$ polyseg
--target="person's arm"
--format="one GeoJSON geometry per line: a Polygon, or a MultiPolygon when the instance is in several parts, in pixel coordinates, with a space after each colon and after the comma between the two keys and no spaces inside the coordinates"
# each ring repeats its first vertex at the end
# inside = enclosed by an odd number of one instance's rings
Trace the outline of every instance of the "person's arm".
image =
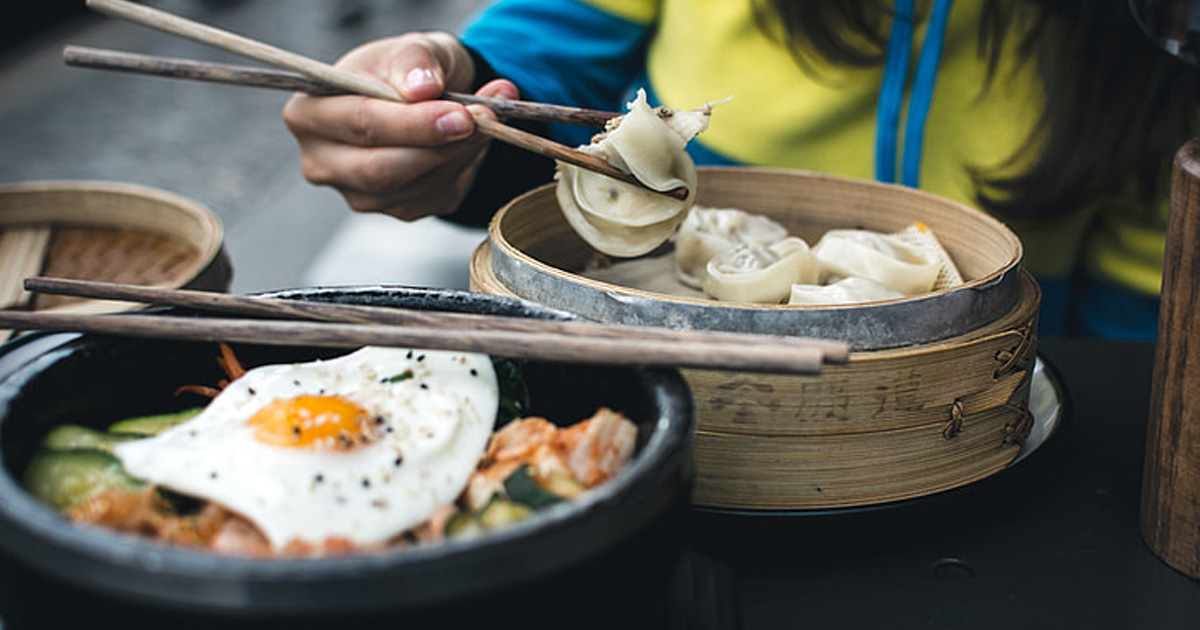
{"type": "MultiPolygon", "coordinates": [[[[600,2],[573,0],[504,0],[481,12],[468,26],[460,38],[475,62],[477,87],[501,76],[518,86],[522,99],[612,111],[623,111],[629,85],[644,71],[644,42],[655,2],[620,2],[626,9],[621,16],[600,2]],[[628,7],[640,4],[640,15],[629,14],[628,7]]],[[[492,143],[469,192],[458,211],[443,218],[465,225],[484,225],[503,204],[523,192],[553,180],[554,161],[502,143],[492,143]]],[[[526,130],[574,146],[586,143],[599,129],[530,123],[511,122],[526,130]]]]}
{"type": "MultiPolygon", "coordinates": [[[[474,61],[455,37],[447,33],[413,33],[363,44],[339,60],[338,67],[383,81],[395,87],[406,102],[396,102],[355,95],[320,97],[296,93],[283,110],[284,121],[299,143],[303,175],[312,183],[336,188],[355,211],[385,213],[407,220],[456,211],[491,140],[473,131],[476,117],[495,117],[494,113],[480,105],[467,106],[436,98],[446,91],[464,91],[475,81],[474,61]]],[[[516,99],[519,94],[511,82],[493,79],[476,92],[485,97],[516,99]]]]}
{"type": "MultiPolygon", "coordinates": [[[[316,97],[297,93],[284,108],[284,121],[299,143],[304,176],[312,183],[336,188],[355,211],[386,213],[408,221],[427,216],[446,216],[461,223],[482,224],[506,200],[553,177],[552,162],[474,133],[474,117],[496,115],[481,105],[467,107],[437,98],[445,91],[472,91],[483,96],[536,101],[612,109],[620,106],[620,88],[630,83],[643,64],[640,46],[646,27],[576,0],[505,0],[484,11],[459,40],[447,33],[413,33],[368,43],[343,56],[337,66],[391,83],[408,102],[398,103],[358,96],[316,97]]],[[[555,124],[559,128],[525,127],[573,146],[587,142],[597,130],[555,124]]],[[[636,3],[649,0],[619,0],[636,3]]]]}
{"type": "MultiPolygon", "coordinates": [[[[513,81],[525,100],[612,111],[624,111],[626,101],[633,99],[629,88],[645,71],[645,47],[659,2],[647,0],[503,0],[482,11],[466,26],[460,38],[464,45],[487,64],[496,76],[513,81]]],[[[557,141],[574,146],[588,142],[597,130],[563,125],[551,125],[550,132],[557,141]]]]}
{"type": "MultiPolygon", "coordinates": [[[[486,153],[468,193],[456,211],[441,218],[457,224],[480,227],[486,226],[497,210],[506,202],[524,192],[552,181],[556,169],[553,160],[503,142],[493,142],[486,153]]],[[[476,79],[472,91],[498,78],[498,74],[476,50],[467,47],[467,51],[472,57],[476,71],[476,79]]],[[[511,125],[541,136],[549,135],[549,125],[533,122],[507,121],[511,125]]]]}

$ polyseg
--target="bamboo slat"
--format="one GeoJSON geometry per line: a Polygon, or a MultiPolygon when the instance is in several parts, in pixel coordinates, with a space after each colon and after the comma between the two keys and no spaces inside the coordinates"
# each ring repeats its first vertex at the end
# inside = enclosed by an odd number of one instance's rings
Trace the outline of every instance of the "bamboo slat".
{"type": "Polygon", "coordinates": [[[0,274],[0,309],[22,306],[30,302],[31,296],[21,284],[20,279],[40,272],[45,261],[50,242],[51,230],[49,226],[13,226],[3,230],[0,235],[0,274]]]}
{"type": "Polygon", "coordinates": [[[1007,429],[1021,413],[997,407],[965,418],[961,433],[951,440],[944,437],[940,424],[909,429],[842,436],[768,437],[722,434],[700,429],[694,447],[698,475],[692,501],[698,505],[734,509],[802,511],[873,505],[920,497],[966,485],[1003,470],[1020,451],[1020,442],[1006,442],[1007,429]]]}

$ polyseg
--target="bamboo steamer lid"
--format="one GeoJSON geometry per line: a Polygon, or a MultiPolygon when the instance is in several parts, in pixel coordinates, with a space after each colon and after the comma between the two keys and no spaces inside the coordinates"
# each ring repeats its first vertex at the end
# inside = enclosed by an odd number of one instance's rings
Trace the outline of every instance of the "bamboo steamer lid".
{"type": "Polygon", "coordinates": [[[811,243],[828,229],[858,227],[890,232],[920,221],[930,226],[963,275],[965,284],[914,298],[836,307],[723,304],[703,298],[675,281],[670,246],[639,259],[610,261],[592,250],[571,231],[553,199],[553,184],[517,197],[498,212],[470,264],[473,290],[528,299],[607,322],[813,336],[845,340],[854,348],[849,363],[825,367],[819,376],[684,370],[697,404],[699,427],[694,449],[698,477],[692,501],[701,506],[745,510],[815,510],[878,504],[918,497],[970,483],[1003,470],[1017,455],[1034,422],[1027,403],[1036,350],[1036,320],[1041,296],[1035,281],[1018,268],[1022,252],[1019,239],[1001,223],[968,206],[908,188],[804,172],[745,168],[701,168],[697,204],[740,209],[768,215],[811,243]]]}
{"type": "Polygon", "coordinates": [[[35,275],[115,282],[161,287],[227,290],[232,272],[223,245],[223,226],[212,210],[184,197],[155,188],[120,182],[67,180],[26,182],[0,185],[0,302],[6,308],[85,313],[113,312],[140,308],[139,304],[27,293],[22,288],[24,278],[35,275]]]}

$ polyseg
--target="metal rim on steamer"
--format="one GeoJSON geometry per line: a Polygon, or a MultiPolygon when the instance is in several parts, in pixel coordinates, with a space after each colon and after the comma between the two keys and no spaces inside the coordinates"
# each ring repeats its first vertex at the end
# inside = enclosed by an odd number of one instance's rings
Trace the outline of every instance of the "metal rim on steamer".
{"type": "MultiPolygon", "coordinates": [[[[520,198],[498,212],[490,231],[491,270],[497,281],[518,297],[600,321],[612,323],[826,338],[845,341],[856,351],[880,350],[936,342],[986,325],[1015,306],[1020,297],[1019,251],[1013,259],[992,273],[959,286],[911,298],[852,305],[823,307],[718,303],[710,300],[674,296],[588,279],[530,256],[508,241],[500,228],[504,215],[520,198]]],[[[906,189],[904,194],[931,196],[918,190],[906,189]]],[[[1004,229],[997,221],[981,214],[980,220],[991,222],[1004,229]]],[[[870,182],[860,182],[863,187],[883,186],[870,182]]]]}

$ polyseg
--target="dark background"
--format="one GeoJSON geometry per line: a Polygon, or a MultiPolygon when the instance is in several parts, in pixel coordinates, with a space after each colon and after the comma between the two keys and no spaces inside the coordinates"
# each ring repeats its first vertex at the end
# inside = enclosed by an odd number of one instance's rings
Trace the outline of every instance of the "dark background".
{"type": "Polygon", "coordinates": [[[22,0],[20,8],[10,7],[14,9],[9,19],[0,20],[0,51],[14,50],[27,44],[38,35],[75,20],[82,19],[88,12],[85,6],[85,0],[22,0]]]}

